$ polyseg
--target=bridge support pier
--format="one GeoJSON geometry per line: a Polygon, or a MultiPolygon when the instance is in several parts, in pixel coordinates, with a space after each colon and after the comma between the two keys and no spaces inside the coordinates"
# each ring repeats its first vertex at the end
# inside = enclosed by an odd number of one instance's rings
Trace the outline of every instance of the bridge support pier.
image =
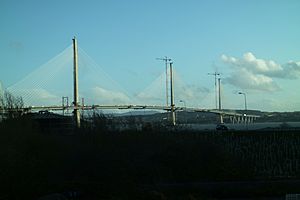
{"type": "Polygon", "coordinates": [[[223,116],[221,113],[219,116],[219,123],[222,124],[224,123],[223,116]]]}

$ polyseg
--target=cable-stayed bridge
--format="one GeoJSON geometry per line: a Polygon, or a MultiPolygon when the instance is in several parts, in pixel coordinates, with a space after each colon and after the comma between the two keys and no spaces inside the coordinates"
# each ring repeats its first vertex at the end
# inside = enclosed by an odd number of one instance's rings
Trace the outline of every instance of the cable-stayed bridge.
{"type": "Polygon", "coordinates": [[[80,110],[105,109],[149,109],[170,111],[172,114],[172,122],[175,126],[176,121],[175,116],[175,111],[183,110],[194,112],[211,112],[219,114],[222,122],[222,115],[228,115],[247,119],[249,122],[259,116],[249,115],[245,116],[234,112],[226,112],[219,109],[203,109],[195,107],[188,108],[185,106],[175,106],[175,99],[183,99],[192,102],[196,102],[205,97],[209,92],[195,86],[187,86],[177,73],[173,69],[172,62],[166,62],[166,75],[164,72],[144,90],[136,95],[131,95],[116,82],[83,50],[77,47],[77,42],[74,37],[72,45],[50,60],[29,74],[21,80],[8,88],[6,90],[15,96],[21,96],[24,102],[24,107],[20,108],[22,112],[26,112],[42,110],[52,110],[56,111],[73,110],[79,124],[80,110]],[[165,86],[165,80],[167,80],[167,84],[165,86]]]}

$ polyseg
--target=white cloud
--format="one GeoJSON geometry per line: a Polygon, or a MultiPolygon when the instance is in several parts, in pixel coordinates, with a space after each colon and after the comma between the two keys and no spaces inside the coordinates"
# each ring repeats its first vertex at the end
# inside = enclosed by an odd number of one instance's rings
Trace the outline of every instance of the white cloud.
{"type": "Polygon", "coordinates": [[[288,63],[284,65],[284,69],[287,69],[284,72],[284,76],[287,77],[291,78],[292,79],[296,79],[300,77],[300,62],[297,62],[292,61],[288,62],[288,63]]]}
{"type": "Polygon", "coordinates": [[[224,83],[229,83],[243,89],[252,89],[256,90],[269,91],[271,92],[276,91],[280,89],[278,85],[273,81],[273,79],[267,76],[260,74],[252,74],[254,73],[248,71],[244,68],[241,68],[241,69],[234,71],[229,77],[225,78],[224,83]]]}
{"type": "Polygon", "coordinates": [[[268,60],[260,59],[256,58],[253,53],[249,52],[244,54],[242,58],[237,58],[225,55],[221,56],[222,61],[227,64],[231,67],[232,71],[231,75],[224,80],[224,81],[243,89],[251,89],[267,91],[276,91],[280,89],[280,88],[274,80],[273,78],[290,79],[295,79],[300,77],[300,63],[294,62],[290,62],[284,65],[281,65],[272,60],[268,60]]]}
{"type": "MultiPolygon", "coordinates": [[[[207,96],[209,92],[207,88],[199,86],[195,84],[186,84],[180,77],[175,70],[173,71],[174,75],[174,86],[175,104],[178,105],[180,100],[184,101],[187,106],[196,106],[202,103],[203,101],[207,96]]],[[[155,80],[143,91],[139,93],[136,97],[139,101],[148,104],[161,105],[165,105],[166,103],[166,96],[165,77],[163,72],[159,77],[155,80]]],[[[170,105],[170,86],[169,84],[168,93],[169,103],[170,105]]]]}
{"type": "Polygon", "coordinates": [[[175,86],[175,96],[178,101],[180,100],[184,100],[188,106],[196,106],[202,103],[203,99],[208,96],[209,91],[208,89],[204,87],[200,87],[194,84],[184,84],[175,86]]]}
{"type": "Polygon", "coordinates": [[[247,70],[252,72],[256,74],[257,73],[270,76],[275,76],[280,74],[284,69],[278,64],[272,60],[265,60],[256,58],[251,52],[249,52],[244,54],[242,59],[238,59],[233,57],[229,57],[225,55],[222,55],[222,60],[226,63],[230,64],[235,67],[239,67],[246,68],[247,70]]]}
{"type": "Polygon", "coordinates": [[[30,92],[28,93],[32,94],[36,94],[35,95],[39,97],[37,98],[46,99],[54,99],[58,97],[54,95],[44,89],[33,89],[28,91],[30,92]]]}
{"type": "MultiPolygon", "coordinates": [[[[208,95],[209,91],[207,88],[203,87],[199,87],[193,84],[187,85],[181,85],[175,84],[174,89],[175,100],[175,104],[178,104],[180,100],[184,101],[188,106],[195,106],[200,104],[204,99],[208,95]]],[[[142,92],[137,95],[137,99],[141,102],[147,103],[148,104],[161,105],[165,105],[166,98],[165,89],[165,88],[158,90],[151,88],[147,90],[142,92]]],[[[170,92],[169,94],[169,104],[170,102],[170,92]]]]}
{"type": "Polygon", "coordinates": [[[43,106],[50,105],[60,105],[61,101],[61,97],[59,97],[42,88],[24,89],[22,89],[8,88],[8,91],[12,93],[14,96],[18,97],[22,97],[23,101],[24,101],[25,105],[43,106]]]}
{"type": "Polygon", "coordinates": [[[130,102],[130,98],[125,94],[121,92],[115,91],[110,91],[100,87],[94,87],[92,90],[92,94],[93,98],[96,103],[113,104],[128,103],[130,102]]]}

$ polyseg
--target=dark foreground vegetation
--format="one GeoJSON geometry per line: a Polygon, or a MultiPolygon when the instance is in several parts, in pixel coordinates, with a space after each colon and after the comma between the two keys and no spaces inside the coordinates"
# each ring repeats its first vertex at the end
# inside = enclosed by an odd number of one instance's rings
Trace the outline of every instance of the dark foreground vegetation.
{"type": "Polygon", "coordinates": [[[259,197],[283,197],[288,193],[300,193],[300,133],[276,131],[272,132],[199,132],[168,130],[158,124],[151,126],[147,124],[142,131],[118,131],[106,130],[105,124],[107,120],[102,115],[93,120],[93,125],[83,124],[83,128],[71,131],[65,134],[56,129],[44,128],[38,123],[27,116],[4,121],[0,123],[0,199],[37,199],[50,194],[62,195],[69,199],[213,199],[239,197],[247,197],[255,199],[259,197]]]}

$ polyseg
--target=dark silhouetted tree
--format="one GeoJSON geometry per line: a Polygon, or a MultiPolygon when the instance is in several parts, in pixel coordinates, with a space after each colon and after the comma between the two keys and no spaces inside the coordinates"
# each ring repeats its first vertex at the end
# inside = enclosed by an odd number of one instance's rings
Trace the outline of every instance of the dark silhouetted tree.
{"type": "Polygon", "coordinates": [[[25,107],[24,106],[24,103],[22,97],[17,97],[10,93],[11,92],[5,91],[4,94],[0,96],[0,106],[2,110],[6,110],[7,112],[7,117],[10,118],[14,118],[19,117],[22,113],[21,108],[25,107]]]}

